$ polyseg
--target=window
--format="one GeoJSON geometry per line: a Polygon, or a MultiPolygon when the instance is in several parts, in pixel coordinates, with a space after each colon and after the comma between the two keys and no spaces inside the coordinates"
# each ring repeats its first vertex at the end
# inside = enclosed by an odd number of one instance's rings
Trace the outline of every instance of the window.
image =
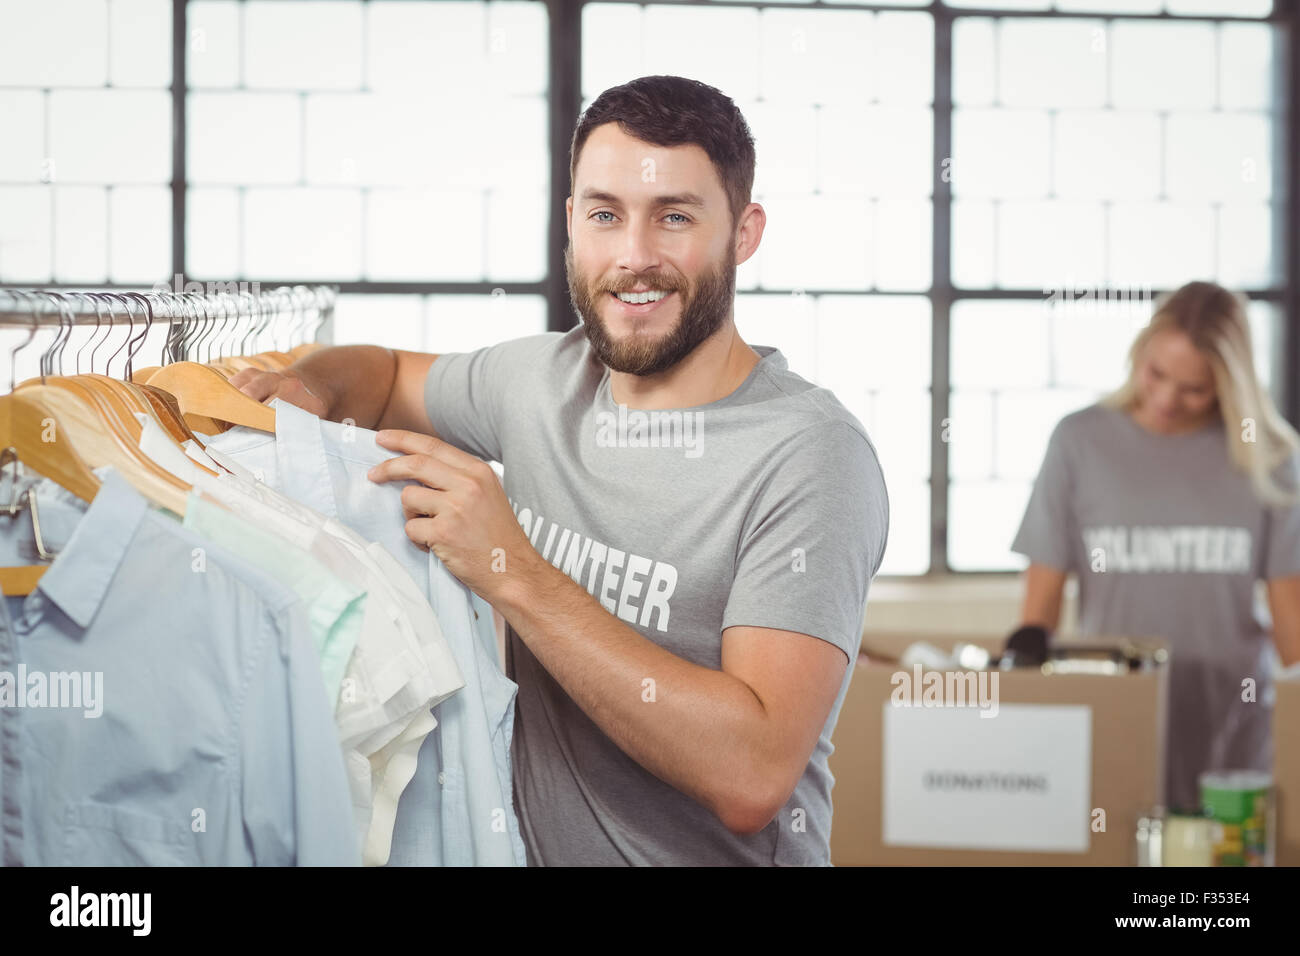
{"type": "Polygon", "coordinates": [[[736,319],[747,341],[781,348],[795,372],[832,390],[867,427],[887,473],[892,529],[882,574],[1017,570],[1024,560],[1008,551],[1054,423],[1120,383],[1128,347],[1158,292],[1203,277],[1249,293],[1258,370],[1278,390],[1299,372],[1286,362],[1287,235],[1287,161],[1298,134],[1285,125],[1286,36],[1300,10],[1273,11],[1271,0],[904,0],[885,5],[711,0],[666,3],[588,0],[579,7],[543,0],[52,0],[0,0],[0,61],[0,105],[7,135],[0,151],[0,284],[143,287],[173,279],[338,284],[333,339],[446,353],[573,324],[549,221],[557,209],[553,163],[565,167],[574,114],[607,88],[642,74],[681,73],[718,86],[741,106],[757,139],[756,197],[769,215],[760,250],[738,269],[736,319]],[[185,83],[173,90],[173,52],[184,53],[185,83]],[[173,148],[173,115],[184,117],[183,149],[173,148]]]}

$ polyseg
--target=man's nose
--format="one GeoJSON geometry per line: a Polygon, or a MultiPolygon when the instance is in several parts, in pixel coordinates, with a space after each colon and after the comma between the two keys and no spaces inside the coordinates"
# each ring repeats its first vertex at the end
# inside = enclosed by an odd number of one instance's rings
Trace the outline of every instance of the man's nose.
{"type": "Polygon", "coordinates": [[[651,231],[650,223],[633,219],[624,231],[623,244],[617,263],[620,268],[638,274],[659,266],[659,255],[651,231]]]}

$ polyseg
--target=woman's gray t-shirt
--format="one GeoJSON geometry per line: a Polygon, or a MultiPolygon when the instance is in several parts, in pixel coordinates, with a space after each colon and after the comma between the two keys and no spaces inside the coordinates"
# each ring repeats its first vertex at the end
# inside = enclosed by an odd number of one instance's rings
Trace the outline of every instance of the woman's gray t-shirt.
{"type": "MultiPolygon", "coordinates": [[[[1168,436],[1147,432],[1128,413],[1097,404],[1065,416],[1055,428],[1012,549],[1037,563],[1078,574],[1080,633],[1086,636],[1155,636],[1167,640],[1172,648],[1165,801],[1173,808],[1199,807],[1198,775],[1207,769],[1270,769],[1271,682],[1267,615],[1255,606],[1255,581],[1300,574],[1300,507],[1268,508],[1256,497],[1248,477],[1230,462],[1226,442],[1241,439],[1219,420],[1197,432],[1168,436]]],[[[1300,455],[1280,472],[1291,483],[1300,472],[1300,455]]]]}

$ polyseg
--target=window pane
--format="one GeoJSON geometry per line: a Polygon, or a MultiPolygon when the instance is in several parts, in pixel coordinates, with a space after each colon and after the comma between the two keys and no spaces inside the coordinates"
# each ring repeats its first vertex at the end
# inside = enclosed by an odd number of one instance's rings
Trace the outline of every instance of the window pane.
{"type": "Polygon", "coordinates": [[[109,11],[111,81],[114,86],[140,86],[163,87],[171,85],[172,76],[171,37],[172,24],[171,3],[166,0],[110,0],[109,11]]]}
{"type": "Polygon", "coordinates": [[[905,12],[883,12],[876,15],[876,45],[869,57],[875,68],[874,98],[882,103],[901,105],[929,105],[933,102],[934,76],[934,36],[933,19],[929,15],[905,12]]]}
{"type": "Polygon", "coordinates": [[[366,278],[381,280],[478,280],[484,277],[484,196],[480,193],[461,190],[435,191],[415,191],[379,189],[369,193],[366,204],[366,278]]]}
{"type": "Polygon", "coordinates": [[[59,182],[94,183],[165,183],[171,178],[171,107],[169,94],[163,91],[79,90],[51,92],[49,106],[49,130],[54,177],[59,182]]]}
{"type": "Polygon", "coordinates": [[[41,282],[49,280],[52,274],[52,188],[45,186],[0,186],[0,280],[8,282],[41,282]]]}
{"type": "Polygon", "coordinates": [[[368,4],[367,43],[368,81],[373,90],[406,94],[443,89],[480,89],[487,77],[486,42],[487,19],[484,3],[445,3],[373,2],[368,4]]]}
{"type": "Polygon", "coordinates": [[[332,327],[331,342],[336,345],[365,344],[414,351],[425,351],[425,297],[416,295],[341,295],[336,303],[332,327]]]}
{"type": "Polygon", "coordinates": [[[425,340],[421,350],[439,354],[469,351],[506,340],[546,332],[546,306],[544,297],[535,295],[498,293],[486,296],[454,295],[435,295],[428,297],[425,340]]]}
{"type": "Polygon", "coordinates": [[[487,195],[487,238],[486,243],[487,277],[492,280],[515,281],[536,281],[545,277],[547,268],[545,239],[549,220],[549,189],[493,189],[487,195]]]}
{"type": "Polygon", "coordinates": [[[1166,8],[1169,13],[1184,15],[1224,15],[1248,17],[1253,16],[1266,16],[1271,12],[1273,5],[1272,0],[1166,0],[1166,8]]]}
{"type": "Polygon", "coordinates": [[[1028,387],[1049,385],[1049,361],[1048,312],[1042,302],[964,300],[954,303],[951,312],[951,380],[953,387],[1028,387]],[[1015,343],[1015,348],[1006,348],[1008,342],[1015,343]]]}
{"type": "Polygon", "coordinates": [[[1103,22],[1094,20],[1062,20],[1054,21],[1026,18],[1004,20],[1000,22],[998,75],[1001,104],[1014,107],[1098,107],[1104,105],[1106,97],[1106,37],[1103,22]]]}
{"type": "Polygon", "coordinates": [[[1218,213],[1217,281],[1230,288],[1256,288],[1267,287],[1281,282],[1281,264],[1274,255],[1273,232],[1275,223],[1281,214],[1275,208],[1265,204],[1228,204],[1220,207],[1218,213]]]}
{"type": "Polygon", "coordinates": [[[953,284],[959,288],[987,288],[996,284],[996,216],[994,203],[986,200],[954,200],[952,204],[952,219],[951,254],[953,284]]]}
{"type": "Polygon", "coordinates": [[[948,472],[951,481],[986,480],[994,475],[994,404],[992,391],[958,388],[950,392],[948,418],[941,433],[948,446],[948,472]]]}
{"type": "Polygon", "coordinates": [[[878,575],[912,575],[926,573],[930,559],[930,487],[928,483],[918,484],[892,480],[888,471],[886,480],[890,511],[886,549],[878,575]]]}
{"type": "Polygon", "coordinates": [[[388,347],[442,354],[471,351],[503,341],[545,332],[545,300],[540,295],[342,295],[337,302],[330,341],[334,344],[380,344],[388,347]]]}
{"type": "Polygon", "coordinates": [[[1209,113],[1174,113],[1167,118],[1166,191],[1170,198],[1188,200],[1218,199],[1233,200],[1266,200],[1271,192],[1272,173],[1270,159],[1272,148],[1270,123],[1264,115],[1209,113]]]}
{"type": "Polygon", "coordinates": [[[957,8],[968,8],[972,7],[983,8],[994,6],[1000,9],[1015,10],[1042,10],[1051,7],[1051,0],[999,0],[995,3],[990,3],[986,0],[946,0],[946,5],[957,8]]]}
{"type": "Polygon", "coordinates": [[[1064,281],[1096,284],[1105,280],[1105,218],[1102,206],[1087,203],[1052,201],[1007,201],[998,207],[997,232],[997,284],[1003,288],[1045,288],[1064,281]]]}
{"type": "Polygon", "coordinates": [[[951,183],[954,196],[1023,197],[1043,197],[1048,192],[1050,124],[1047,113],[1030,111],[960,109],[953,112],[953,161],[951,165],[951,183]]]}
{"type": "Polygon", "coordinates": [[[1010,552],[1010,547],[1023,516],[1032,485],[1027,482],[1007,481],[955,482],[949,487],[949,533],[948,548],[949,564],[956,571],[992,571],[1021,569],[1025,563],[1023,558],[1010,552]]]}
{"type": "Polygon", "coordinates": [[[98,187],[65,186],[54,189],[55,247],[55,278],[62,281],[101,283],[107,279],[107,204],[105,190],[98,187]]]}
{"type": "Polygon", "coordinates": [[[300,101],[295,94],[233,93],[192,93],[187,97],[189,143],[187,159],[190,181],[199,184],[268,184],[297,182],[301,174],[300,101]]]}
{"type": "Polygon", "coordinates": [[[865,102],[871,95],[871,58],[862,55],[862,51],[872,49],[874,42],[874,17],[871,13],[854,11],[767,9],[761,15],[762,96],[767,100],[818,103],[848,100],[865,102]]]}
{"type": "Polygon", "coordinates": [[[932,223],[931,202],[881,200],[875,204],[875,218],[874,265],[875,287],[884,290],[913,291],[926,289],[931,285],[932,263],[932,223]]]}
{"type": "Polygon", "coordinates": [[[1162,152],[1160,117],[1154,112],[1061,111],[1054,120],[1054,187],[1059,196],[1075,199],[1156,199],[1160,193],[1162,178],[1161,160],[1162,152]]]}
{"type": "Polygon", "coordinates": [[[956,20],[953,26],[953,58],[952,92],[954,104],[962,107],[993,106],[997,98],[996,72],[992,67],[996,60],[996,20],[982,18],[964,17],[956,20]]]}
{"type": "Polygon", "coordinates": [[[1270,109],[1273,101],[1272,84],[1275,56],[1276,35],[1271,27],[1261,25],[1225,23],[1218,28],[1221,60],[1219,75],[1219,89],[1220,105],[1226,109],[1270,109]]]}
{"type": "Polygon", "coordinates": [[[995,443],[994,474],[999,479],[1018,479],[1031,482],[1040,468],[1052,430],[1065,415],[1091,404],[1097,396],[1092,392],[1053,390],[1002,390],[994,396],[995,443]]]}
{"type": "Polygon", "coordinates": [[[1154,309],[1151,288],[1064,286],[1052,290],[1046,304],[1052,327],[1052,356],[1053,384],[1063,388],[1099,392],[1112,390],[1120,386],[1128,374],[1128,352],[1138,332],[1147,324],[1154,309]]]}
{"type": "Polygon", "coordinates": [[[115,187],[109,193],[109,279],[118,283],[150,285],[171,280],[171,193],[166,187],[127,187],[115,187]]]}
{"type": "Polygon", "coordinates": [[[760,258],[763,288],[810,289],[867,289],[870,283],[872,211],[869,200],[848,196],[817,195],[804,197],[755,196],[767,211],[767,225],[756,256],[760,258]]]}
{"type": "MultiPolygon", "coordinates": [[[[818,175],[817,184],[820,191],[860,194],[889,198],[929,197],[932,190],[933,114],[930,110],[916,107],[823,107],[817,110],[818,125],[815,138],[818,175]],[[880,143],[889,143],[889,149],[880,149],[880,143]]],[[[769,140],[758,140],[759,171],[768,161],[769,140]]]]}
{"type": "Polygon", "coordinates": [[[0,85],[44,87],[69,86],[102,86],[107,80],[108,46],[108,6],[105,0],[4,0],[0,5],[0,22],[6,25],[0,32],[0,85]]]}
{"type": "Polygon", "coordinates": [[[736,326],[741,336],[748,344],[776,347],[785,355],[790,370],[811,381],[816,377],[818,366],[817,353],[816,306],[814,297],[806,295],[737,295],[735,309],[736,326]]]}
{"type": "Polygon", "coordinates": [[[48,169],[44,157],[45,98],[42,92],[31,90],[0,90],[0,116],[4,116],[5,142],[0,151],[0,181],[12,183],[27,182],[37,184],[48,169]]]}
{"type": "Polygon", "coordinates": [[[538,97],[546,95],[548,78],[548,55],[545,42],[548,28],[545,4],[520,0],[496,0],[487,7],[487,80],[491,89],[501,94],[538,97]]]}
{"type": "Polygon", "coordinates": [[[1208,205],[1161,203],[1118,203],[1111,208],[1109,224],[1108,274],[1110,282],[1127,285],[1146,285],[1155,288],[1175,288],[1196,277],[1214,274],[1215,226],[1213,208],[1208,205]]]}
{"type": "Polygon", "coordinates": [[[362,84],[361,68],[363,27],[362,7],[360,3],[261,0],[243,5],[244,41],[244,81],[251,87],[270,89],[359,89],[362,84]]]}
{"type": "Polygon", "coordinates": [[[239,68],[241,52],[240,15],[244,5],[224,0],[191,0],[187,6],[188,47],[187,52],[187,76],[190,87],[232,87],[240,82],[239,68]]]}
{"type": "Polygon", "coordinates": [[[1214,27],[1210,24],[1127,22],[1112,23],[1109,38],[1112,67],[1112,105],[1121,108],[1161,108],[1210,109],[1214,106],[1216,65],[1214,27]]]}
{"type": "Polygon", "coordinates": [[[285,189],[251,188],[246,192],[243,211],[245,266],[247,274],[278,280],[360,279],[362,221],[360,192],[340,189],[285,189]]]}
{"type": "Polygon", "coordinates": [[[756,151],[762,160],[756,163],[754,193],[812,193],[816,183],[817,164],[815,159],[817,143],[816,128],[819,111],[812,106],[778,105],[759,103],[742,110],[755,138],[756,151]]]}
{"type": "MultiPolygon", "coordinates": [[[[757,99],[759,92],[759,59],[752,52],[760,47],[758,12],[753,8],[715,8],[695,6],[651,5],[645,7],[640,34],[642,38],[641,68],[632,76],[662,74],[687,76],[716,87],[736,101],[757,99]],[[717,42],[720,37],[726,37],[724,45],[717,42]]],[[[607,56],[630,59],[636,48],[629,52],[622,36],[602,36],[583,39],[602,46],[607,56]]]]}
{"type": "Polygon", "coordinates": [[[246,274],[240,263],[240,215],[241,201],[238,190],[231,188],[190,188],[187,197],[187,239],[186,250],[188,274],[207,279],[218,279],[246,274]]]}

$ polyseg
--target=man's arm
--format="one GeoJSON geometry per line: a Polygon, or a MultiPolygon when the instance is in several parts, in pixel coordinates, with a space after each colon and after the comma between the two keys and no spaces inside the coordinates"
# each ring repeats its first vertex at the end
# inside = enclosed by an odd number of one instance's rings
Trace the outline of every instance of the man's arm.
{"type": "Polygon", "coordinates": [[[750,835],[764,828],[787,800],[805,769],[838,693],[849,660],[843,650],[818,638],[786,630],[736,626],[723,631],[720,672],[682,659],[639,634],[538,553],[522,529],[490,465],[437,439],[400,431],[382,431],[377,439],[382,448],[407,453],[374,466],[369,477],[376,482],[416,479],[401,492],[408,537],[434,551],[449,571],[502,613],[544,667],[584,711],[622,750],[653,774],[708,807],[733,833],[750,835]]]}
{"type": "Polygon", "coordinates": [[[317,349],[278,373],[245,368],[231,378],[231,383],[258,401],[279,397],[331,422],[349,419],[364,428],[395,428],[434,434],[424,403],[424,385],[429,369],[437,355],[371,346],[340,346],[317,349]]]}
{"type": "MultiPolygon", "coordinates": [[[[647,639],[611,613],[577,583],[536,554],[519,574],[507,574],[493,601],[537,659],[602,731],[641,766],[710,809],[732,833],[755,834],[768,825],[790,796],[806,768],[840,688],[848,661],[843,650],[814,636],[760,627],[730,627],[723,632],[721,671],[688,662],[647,639]]],[[[514,560],[526,557],[521,548],[514,560]]]]}

